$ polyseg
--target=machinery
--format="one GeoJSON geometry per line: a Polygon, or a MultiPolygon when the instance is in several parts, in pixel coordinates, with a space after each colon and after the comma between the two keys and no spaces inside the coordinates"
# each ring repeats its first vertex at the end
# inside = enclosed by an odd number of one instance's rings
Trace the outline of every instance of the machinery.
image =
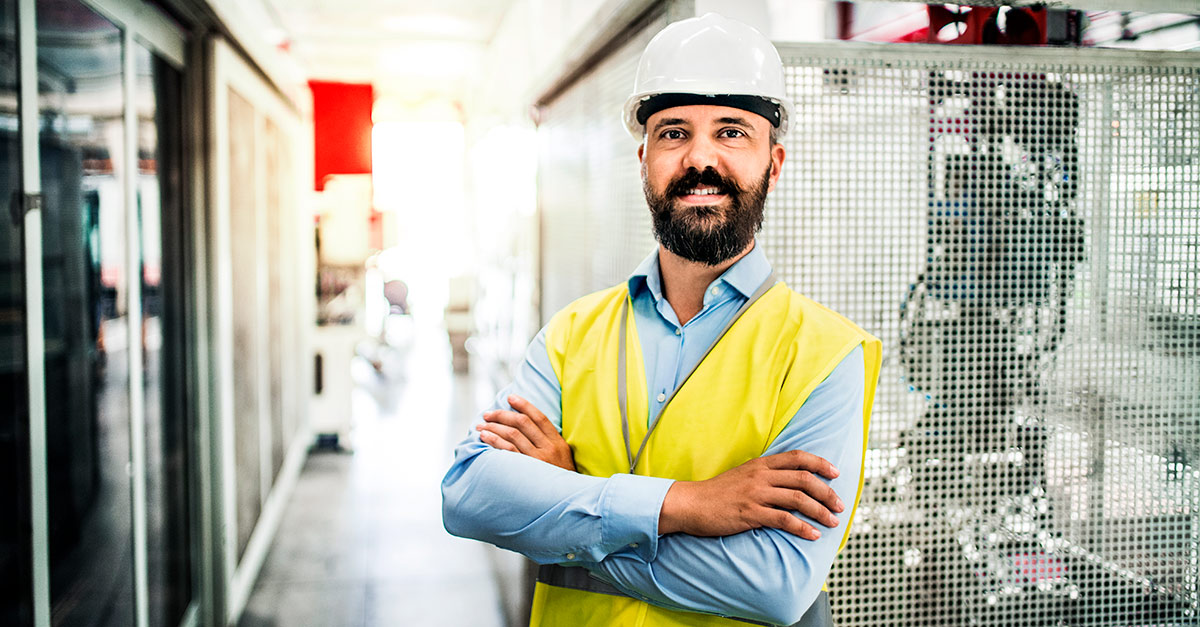
{"type": "Polygon", "coordinates": [[[1048,496],[1045,378],[1061,347],[1076,271],[1085,259],[1084,226],[1077,208],[1079,180],[1077,137],[1080,103],[1068,84],[1057,77],[1041,73],[941,71],[928,75],[930,126],[927,231],[924,267],[901,303],[899,357],[909,389],[924,396],[925,412],[899,439],[900,467],[894,474],[893,503],[908,502],[911,524],[893,540],[903,547],[905,564],[917,570],[923,609],[906,618],[910,624],[989,624],[989,617],[1025,616],[1024,625],[1091,625],[1099,603],[1122,608],[1122,624],[1183,624],[1185,608],[1179,600],[1151,593],[1109,571],[1090,553],[1065,539],[1054,519],[1055,501],[1048,496]]]}

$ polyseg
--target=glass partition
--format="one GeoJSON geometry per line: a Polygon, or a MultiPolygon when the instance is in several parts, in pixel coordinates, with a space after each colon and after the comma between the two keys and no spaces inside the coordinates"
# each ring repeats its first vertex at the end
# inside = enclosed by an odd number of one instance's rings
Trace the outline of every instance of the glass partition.
{"type": "Polygon", "coordinates": [[[7,514],[0,517],[0,625],[28,625],[31,621],[30,552],[30,497],[27,370],[26,362],[25,273],[22,219],[19,213],[10,213],[7,203],[21,187],[21,145],[19,133],[18,98],[16,0],[0,0],[0,206],[3,210],[0,214],[0,398],[5,399],[0,404],[0,508],[7,514]]]}
{"type": "Polygon", "coordinates": [[[39,0],[36,5],[38,49],[41,177],[45,196],[43,218],[46,410],[52,624],[125,627],[134,624],[129,436],[130,424],[128,349],[131,341],[127,316],[127,250],[125,198],[122,180],[133,165],[125,163],[122,75],[122,31],[76,0],[39,0]]]}
{"type": "Polygon", "coordinates": [[[138,125],[138,153],[137,186],[141,251],[141,297],[142,309],[141,342],[144,359],[147,519],[147,565],[149,624],[155,627],[179,626],[191,597],[191,579],[188,466],[190,446],[188,409],[183,387],[185,334],[182,308],[184,283],[183,257],[187,246],[181,206],[182,116],[181,73],[139,44],[134,47],[136,73],[136,105],[138,125]]]}

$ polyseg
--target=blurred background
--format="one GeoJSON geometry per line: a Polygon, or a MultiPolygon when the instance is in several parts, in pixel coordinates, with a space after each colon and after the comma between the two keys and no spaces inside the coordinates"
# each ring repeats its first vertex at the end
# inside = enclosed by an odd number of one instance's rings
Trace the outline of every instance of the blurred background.
{"type": "Polygon", "coordinates": [[[807,0],[361,0],[0,0],[0,365],[0,530],[0,624],[24,627],[523,625],[529,612],[530,567],[521,556],[445,534],[437,488],[457,442],[517,368],[528,342],[552,313],[578,296],[622,281],[655,246],[631,139],[618,118],[643,46],[667,22],[715,11],[752,24],[777,43],[798,113],[786,142],[787,162],[758,240],[781,280],[851,318],[884,341],[885,357],[867,451],[866,482],[850,540],[828,580],[838,625],[1200,625],[1200,62],[1200,4],[1192,0],[1098,0],[949,4],[807,0]]]}

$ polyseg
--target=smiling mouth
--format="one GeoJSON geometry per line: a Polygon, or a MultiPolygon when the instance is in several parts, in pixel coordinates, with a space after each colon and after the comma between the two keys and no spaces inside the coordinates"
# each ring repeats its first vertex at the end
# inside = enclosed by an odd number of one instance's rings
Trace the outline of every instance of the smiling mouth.
{"type": "Polygon", "coordinates": [[[735,182],[720,175],[713,167],[710,166],[699,172],[696,168],[690,168],[682,175],[670,182],[664,191],[667,197],[675,199],[679,205],[692,207],[724,205],[737,196],[739,189],[735,182]]]}
{"type": "Polygon", "coordinates": [[[707,186],[698,187],[684,190],[676,197],[690,204],[714,204],[726,198],[727,194],[715,187],[707,186]]]}

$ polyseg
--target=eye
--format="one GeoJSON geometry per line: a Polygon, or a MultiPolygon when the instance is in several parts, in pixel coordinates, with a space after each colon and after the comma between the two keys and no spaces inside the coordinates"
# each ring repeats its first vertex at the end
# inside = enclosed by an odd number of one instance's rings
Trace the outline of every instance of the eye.
{"type": "Polygon", "coordinates": [[[740,129],[732,128],[721,129],[718,135],[722,138],[734,139],[739,138],[746,137],[746,133],[740,129]]]}
{"type": "Polygon", "coordinates": [[[660,134],[660,138],[668,140],[677,140],[684,139],[685,135],[683,131],[678,129],[667,129],[660,134]]]}

